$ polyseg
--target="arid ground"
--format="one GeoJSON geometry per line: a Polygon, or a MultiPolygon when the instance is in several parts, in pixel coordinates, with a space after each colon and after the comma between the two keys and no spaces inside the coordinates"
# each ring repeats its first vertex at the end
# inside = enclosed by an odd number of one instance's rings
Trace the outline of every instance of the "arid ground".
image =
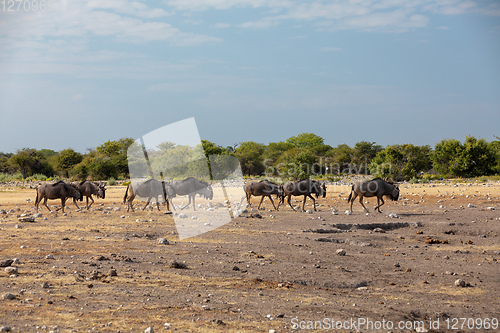
{"type": "MultiPolygon", "coordinates": [[[[105,200],[97,199],[90,210],[77,211],[72,202],[68,203],[66,213],[49,213],[44,206],[34,222],[21,222],[18,217],[34,214],[35,184],[0,184],[0,263],[13,268],[0,268],[0,326],[12,332],[141,332],[152,326],[155,332],[275,332],[312,331],[321,329],[351,332],[445,332],[471,332],[492,331],[500,316],[500,183],[469,183],[438,182],[429,184],[402,184],[399,202],[386,201],[381,214],[374,212],[375,198],[365,199],[371,214],[366,215],[359,203],[355,202],[353,215],[346,215],[349,186],[329,185],[326,198],[317,198],[318,212],[293,212],[290,207],[281,206],[277,213],[268,200],[264,201],[265,210],[252,210],[217,229],[193,238],[178,240],[173,217],[157,210],[127,212],[122,202],[125,186],[109,186],[105,200]]],[[[181,211],[188,215],[197,215],[191,207],[181,211]]],[[[239,201],[239,191],[231,194],[231,201],[239,201]]],[[[176,198],[173,203],[187,202],[187,198],[176,198]]],[[[312,210],[312,202],[308,199],[306,209],[312,210]]],[[[259,199],[254,197],[251,201],[256,208],[259,199]]],[[[208,202],[197,198],[197,202],[205,206],[208,202]]],[[[52,200],[49,205],[58,205],[60,201],[52,200]]]]}

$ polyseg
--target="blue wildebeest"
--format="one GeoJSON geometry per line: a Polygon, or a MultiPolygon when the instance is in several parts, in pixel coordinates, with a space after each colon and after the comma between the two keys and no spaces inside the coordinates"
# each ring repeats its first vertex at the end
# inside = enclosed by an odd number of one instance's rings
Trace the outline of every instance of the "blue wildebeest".
{"type": "Polygon", "coordinates": [[[384,203],[383,196],[387,196],[393,200],[393,201],[397,201],[399,197],[399,187],[389,183],[379,178],[376,178],[370,181],[360,182],[355,183],[352,187],[351,192],[348,198],[348,203],[351,202],[350,209],[351,213],[353,203],[357,196],[360,196],[359,201],[367,213],[368,209],[363,205],[363,197],[370,197],[377,196],[377,205],[374,210],[378,210],[381,214],[380,208],[384,203]]]}
{"type": "Polygon", "coordinates": [[[177,181],[173,181],[172,185],[175,189],[175,193],[174,197],[177,195],[183,196],[188,194],[189,200],[188,204],[181,208],[182,209],[186,208],[190,205],[192,200],[193,205],[193,209],[196,210],[195,203],[195,198],[196,194],[202,196],[206,199],[211,200],[213,199],[213,191],[212,186],[208,183],[197,179],[192,177],[185,178],[187,179],[177,181]]]}
{"type": "Polygon", "coordinates": [[[245,188],[246,198],[250,207],[251,205],[250,200],[251,196],[261,196],[261,199],[258,208],[259,209],[265,197],[269,198],[274,208],[278,211],[280,202],[283,202],[283,198],[284,194],[283,190],[283,186],[277,184],[267,180],[263,180],[258,182],[251,182],[246,184],[244,190],[245,188]],[[271,197],[271,194],[276,194],[279,200],[278,207],[276,207],[271,197]]]}
{"type": "Polygon", "coordinates": [[[167,205],[167,210],[170,211],[170,207],[168,199],[175,196],[175,191],[174,187],[170,184],[154,179],[150,179],[138,185],[133,186],[132,183],[128,184],[124,197],[123,202],[124,204],[127,203],[127,213],[130,208],[134,211],[133,205],[133,201],[136,196],[148,198],[143,210],[147,207],[150,202],[152,198],[155,198],[158,210],[160,210],[158,196],[162,196],[167,205]]]}
{"type": "Polygon", "coordinates": [[[288,182],[283,185],[284,194],[287,198],[287,201],[291,208],[295,211],[295,208],[291,204],[291,196],[297,196],[304,195],[302,210],[303,212],[307,197],[311,198],[313,201],[314,210],[316,211],[315,199],[310,194],[314,193],[318,199],[319,196],[326,197],[326,184],[313,180],[308,179],[300,181],[288,182]]]}
{"type": "Polygon", "coordinates": [[[75,199],[80,199],[82,196],[79,190],[76,189],[70,185],[65,183],[62,180],[52,184],[45,183],[36,188],[37,194],[35,202],[36,211],[38,211],[38,207],[41,200],[44,200],[43,204],[46,206],[49,211],[51,211],[47,204],[47,199],[61,199],[62,212],[64,213],[64,209],[66,200],[71,197],[75,199]]]}
{"type": "MultiPolygon", "coordinates": [[[[82,196],[79,200],[83,200],[83,196],[87,197],[86,198],[86,210],[90,209],[90,207],[94,202],[92,195],[96,195],[98,198],[105,199],[105,189],[106,191],[105,184],[101,183],[97,185],[89,181],[84,181],[71,183],[71,185],[81,192],[82,196]],[[92,202],[89,206],[89,197],[92,202]]],[[[79,208],[74,197],[73,202],[78,209],[79,208]]]]}

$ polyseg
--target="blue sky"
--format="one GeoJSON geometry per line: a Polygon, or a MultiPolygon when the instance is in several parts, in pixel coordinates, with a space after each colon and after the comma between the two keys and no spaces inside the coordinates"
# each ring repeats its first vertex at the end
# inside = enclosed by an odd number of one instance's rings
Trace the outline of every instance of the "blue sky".
{"type": "Polygon", "coordinates": [[[383,145],[410,143],[432,146],[443,138],[465,139],[467,134],[491,140],[500,135],[500,6],[499,1],[477,0],[376,0],[175,0],[153,1],[102,0],[52,0],[52,10],[16,10],[18,2],[10,10],[0,3],[0,152],[14,152],[22,147],[61,149],[70,147],[82,152],[106,141],[127,137],[137,138],[164,125],[194,116],[202,138],[224,146],[246,141],[266,143],[280,141],[304,132],[311,132],[321,136],[332,146],[344,143],[352,145],[360,141],[373,141],[383,145]]]}

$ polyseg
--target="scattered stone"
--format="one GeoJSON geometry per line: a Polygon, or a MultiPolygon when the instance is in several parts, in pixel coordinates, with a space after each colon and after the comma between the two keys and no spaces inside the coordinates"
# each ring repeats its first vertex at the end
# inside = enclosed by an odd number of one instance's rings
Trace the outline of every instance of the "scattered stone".
{"type": "Polygon", "coordinates": [[[448,244],[448,240],[441,240],[430,237],[427,237],[425,240],[425,244],[448,244]]]}
{"type": "Polygon", "coordinates": [[[45,256],[45,259],[54,259],[54,256],[51,254],[49,254],[45,256]]]}
{"type": "Polygon", "coordinates": [[[174,260],[170,265],[170,268],[181,269],[186,269],[188,268],[186,264],[185,263],[181,263],[174,260]]]}
{"type": "Polygon", "coordinates": [[[22,217],[18,218],[18,221],[21,222],[35,222],[35,218],[33,216],[30,216],[26,217],[22,217]]]}
{"type": "Polygon", "coordinates": [[[373,229],[373,232],[382,233],[386,233],[384,232],[386,231],[381,228],[377,228],[373,229]]]}
{"type": "Polygon", "coordinates": [[[0,328],[0,332],[9,332],[11,331],[11,327],[7,326],[1,326],[0,328]]]}
{"type": "Polygon", "coordinates": [[[49,289],[50,288],[50,284],[48,282],[44,282],[42,286],[43,289],[49,289]]]}
{"type": "Polygon", "coordinates": [[[158,244],[165,245],[169,245],[169,243],[167,239],[165,238],[159,238],[158,240],[158,244]]]}
{"type": "Polygon", "coordinates": [[[114,269],[110,269],[108,273],[108,276],[117,276],[117,271],[114,269]]]}
{"type": "Polygon", "coordinates": [[[313,211],[311,210],[306,210],[306,213],[311,214],[313,214],[313,211]]]}
{"type": "Polygon", "coordinates": [[[10,293],[5,293],[2,295],[2,299],[11,300],[13,300],[17,298],[16,296],[10,293]]]}
{"type": "Polygon", "coordinates": [[[258,213],[253,213],[249,216],[252,218],[257,218],[262,219],[262,215],[258,213]]]}
{"type": "Polygon", "coordinates": [[[454,282],[455,286],[460,287],[465,287],[466,285],[465,281],[461,279],[458,279],[454,282]]]}
{"type": "Polygon", "coordinates": [[[346,210],[345,213],[345,215],[352,215],[352,212],[350,210],[346,210]]]}
{"type": "Polygon", "coordinates": [[[487,210],[495,210],[495,207],[487,207],[487,210]]]}
{"type": "Polygon", "coordinates": [[[335,209],[333,209],[332,212],[333,215],[338,215],[338,211],[335,209]]]}
{"type": "Polygon", "coordinates": [[[235,271],[240,271],[240,268],[237,266],[233,266],[232,270],[235,271]]]}
{"type": "Polygon", "coordinates": [[[17,275],[18,273],[18,268],[13,266],[10,266],[5,268],[5,272],[8,274],[12,274],[17,275]]]}
{"type": "Polygon", "coordinates": [[[14,262],[15,261],[11,259],[7,259],[7,260],[0,261],[0,267],[6,267],[11,266],[14,262]]]}
{"type": "Polygon", "coordinates": [[[394,213],[390,213],[388,216],[388,217],[393,218],[399,218],[399,216],[398,215],[394,213]]]}
{"type": "Polygon", "coordinates": [[[185,213],[180,213],[178,216],[178,217],[183,219],[188,217],[187,216],[185,213]]]}
{"type": "Polygon", "coordinates": [[[336,254],[340,256],[344,256],[346,255],[346,251],[343,249],[338,249],[336,252],[336,254]]]}
{"type": "Polygon", "coordinates": [[[154,333],[154,329],[153,327],[149,327],[145,329],[144,333],[154,333]]]}
{"type": "Polygon", "coordinates": [[[475,208],[475,206],[473,204],[469,203],[467,207],[470,208],[475,208]]]}

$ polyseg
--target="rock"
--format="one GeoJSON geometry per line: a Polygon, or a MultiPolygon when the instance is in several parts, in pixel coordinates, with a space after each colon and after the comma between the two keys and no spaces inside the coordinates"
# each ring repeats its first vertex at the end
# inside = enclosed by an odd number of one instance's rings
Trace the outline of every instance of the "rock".
{"type": "Polygon", "coordinates": [[[7,326],[1,326],[0,328],[0,332],[9,332],[11,331],[11,327],[7,326]]]}
{"type": "Polygon", "coordinates": [[[46,255],[45,259],[54,259],[54,256],[51,254],[47,254],[49,255],[46,255]]]}
{"type": "Polygon", "coordinates": [[[158,240],[158,244],[165,245],[169,245],[169,243],[167,239],[165,238],[159,238],[158,240]]]}
{"type": "Polygon", "coordinates": [[[237,266],[233,266],[232,270],[236,271],[240,271],[240,268],[237,266]]]}
{"type": "Polygon", "coordinates": [[[17,298],[16,296],[10,293],[5,293],[2,295],[2,299],[11,300],[13,300],[17,298]]]}
{"type": "Polygon", "coordinates": [[[311,214],[313,214],[313,211],[311,210],[306,210],[306,213],[311,214]]]}
{"type": "Polygon", "coordinates": [[[346,210],[345,213],[345,215],[352,215],[352,212],[350,210],[346,210]]]}
{"type": "Polygon", "coordinates": [[[117,276],[117,271],[114,269],[110,269],[108,273],[108,276],[117,276]]]}
{"type": "Polygon", "coordinates": [[[335,209],[333,209],[332,212],[333,215],[338,215],[338,211],[335,209]]]}
{"type": "Polygon", "coordinates": [[[44,282],[42,286],[43,289],[49,289],[50,288],[50,284],[48,282],[44,282]]]}
{"type": "Polygon", "coordinates": [[[153,327],[149,327],[145,329],[144,333],[154,333],[154,329],[153,327]]]}
{"type": "Polygon", "coordinates": [[[487,207],[487,210],[495,210],[495,207],[487,207]]]}
{"type": "Polygon", "coordinates": [[[187,216],[187,215],[183,213],[182,213],[178,215],[178,217],[183,219],[188,217],[187,216]]]}
{"type": "Polygon", "coordinates": [[[381,228],[377,228],[373,229],[373,232],[382,233],[386,233],[384,232],[386,231],[381,228]]]}
{"type": "Polygon", "coordinates": [[[35,218],[41,218],[43,216],[42,213],[37,213],[32,216],[35,218]]]}
{"type": "Polygon", "coordinates": [[[336,252],[336,254],[340,256],[344,256],[346,255],[346,251],[343,249],[338,249],[336,252]]]}
{"type": "Polygon", "coordinates": [[[5,268],[5,272],[8,274],[18,274],[18,268],[13,266],[10,266],[5,268]]]}
{"type": "Polygon", "coordinates": [[[458,279],[454,282],[455,286],[460,287],[465,287],[466,285],[465,281],[461,279],[458,279]]]}
{"type": "Polygon", "coordinates": [[[469,203],[467,207],[470,208],[475,208],[475,206],[473,204],[469,203]]]}
{"type": "Polygon", "coordinates": [[[35,222],[35,218],[33,216],[30,216],[26,217],[22,217],[18,218],[18,221],[21,222],[35,222]]]}
{"type": "Polygon", "coordinates": [[[9,259],[1,261],[0,262],[0,267],[7,267],[12,265],[14,261],[15,260],[9,259]]]}
{"type": "Polygon", "coordinates": [[[398,215],[394,213],[390,213],[388,216],[388,217],[393,218],[399,218],[399,216],[398,215]]]}

